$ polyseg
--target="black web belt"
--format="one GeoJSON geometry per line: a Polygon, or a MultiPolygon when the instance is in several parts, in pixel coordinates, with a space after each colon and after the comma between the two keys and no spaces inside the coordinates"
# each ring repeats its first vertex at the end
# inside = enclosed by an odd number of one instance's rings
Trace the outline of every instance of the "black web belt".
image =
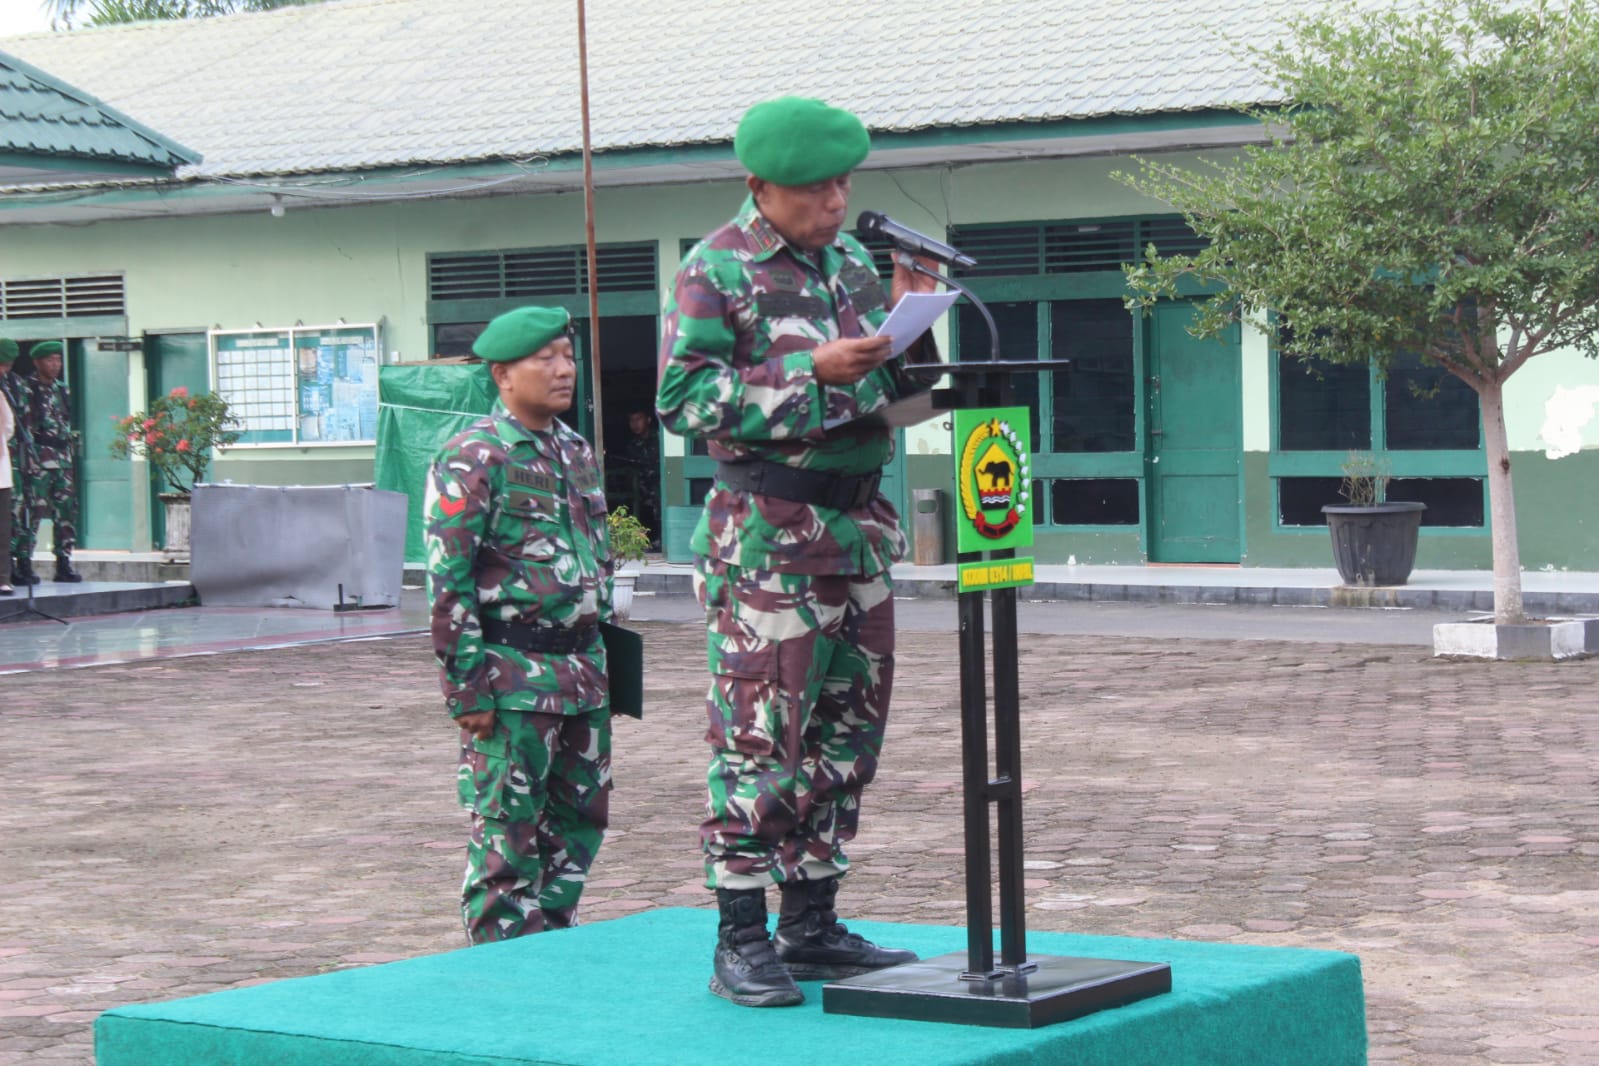
{"type": "Polygon", "coordinates": [[[546,654],[571,654],[587,649],[598,635],[598,627],[594,624],[572,628],[538,626],[483,618],[480,624],[485,641],[522,651],[546,654]]]}
{"type": "Polygon", "coordinates": [[[779,463],[755,460],[718,463],[717,478],[731,489],[775,497],[795,502],[842,510],[853,510],[864,506],[877,496],[881,474],[850,476],[792,467],[779,463]]]}

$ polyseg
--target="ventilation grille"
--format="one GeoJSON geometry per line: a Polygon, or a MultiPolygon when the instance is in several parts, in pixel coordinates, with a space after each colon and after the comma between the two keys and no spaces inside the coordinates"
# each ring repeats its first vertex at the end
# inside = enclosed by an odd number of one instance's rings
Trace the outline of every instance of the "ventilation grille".
{"type": "MultiPolygon", "coordinates": [[[[576,295],[588,292],[586,251],[582,246],[570,248],[436,254],[429,257],[429,295],[432,300],[474,300],[576,295]]],[[[656,247],[653,243],[604,245],[595,249],[600,292],[654,292],[657,284],[656,247]]]]}
{"type": "Polygon", "coordinates": [[[119,316],[125,314],[124,278],[120,275],[95,275],[89,276],[7,281],[0,281],[0,320],[20,320],[102,316],[119,316]]]}
{"type": "Polygon", "coordinates": [[[1138,261],[1146,244],[1155,243],[1161,255],[1192,254],[1204,248],[1207,242],[1192,232],[1179,216],[1144,219],[958,228],[952,231],[951,242],[978,261],[978,265],[963,272],[965,277],[1031,276],[1119,270],[1123,264],[1138,261]]]}

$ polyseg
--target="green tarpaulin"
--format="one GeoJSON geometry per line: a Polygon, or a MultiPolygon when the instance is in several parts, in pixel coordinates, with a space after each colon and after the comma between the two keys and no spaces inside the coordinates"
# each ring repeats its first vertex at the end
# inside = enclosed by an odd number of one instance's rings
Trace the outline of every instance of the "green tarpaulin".
{"type": "Polygon", "coordinates": [[[424,503],[427,473],[442,444],[491,410],[498,394],[483,364],[438,364],[381,366],[379,373],[379,402],[375,456],[375,480],[378,488],[405,493],[410,499],[404,557],[409,564],[426,562],[423,537],[424,503]]]}

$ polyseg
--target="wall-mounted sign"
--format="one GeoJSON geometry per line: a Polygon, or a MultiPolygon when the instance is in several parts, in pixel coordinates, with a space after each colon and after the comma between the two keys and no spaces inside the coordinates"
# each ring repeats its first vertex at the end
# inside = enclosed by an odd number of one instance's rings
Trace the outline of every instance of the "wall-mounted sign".
{"type": "Polygon", "coordinates": [[[104,338],[96,340],[96,350],[104,352],[133,352],[142,350],[142,341],[138,339],[120,338],[104,338]]]}
{"type": "Polygon", "coordinates": [[[245,330],[210,331],[213,386],[244,424],[240,444],[372,443],[376,437],[377,385],[381,348],[378,324],[341,325],[245,330]]]}

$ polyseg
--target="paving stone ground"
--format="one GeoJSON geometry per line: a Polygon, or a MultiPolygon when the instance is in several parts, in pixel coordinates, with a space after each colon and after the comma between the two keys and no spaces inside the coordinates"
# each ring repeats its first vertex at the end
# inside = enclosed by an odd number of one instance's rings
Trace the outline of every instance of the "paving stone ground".
{"type": "MultiPolygon", "coordinates": [[[[1373,1062],[1438,1066],[1489,1063],[1599,1063],[1599,661],[1547,665],[1433,662],[1423,648],[1029,635],[1022,650],[1029,929],[1345,949],[1362,957],[1373,1062]]],[[[0,685],[0,1063],[92,1062],[91,1020],[103,1009],[454,949],[463,943],[454,906],[466,824],[453,798],[454,733],[444,720],[424,639],[409,637],[6,677],[0,685]]],[[[903,633],[889,748],[841,899],[847,917],[962,925],[957,661],[953,634],[903,633]]],[[[703,630],[690,624],[648,623],[648,717],[619,723],[614,825],[587,890],[586,920],[597,921],[659,906],[706,906],[693,835],[702,805],[703,630]]]]}

